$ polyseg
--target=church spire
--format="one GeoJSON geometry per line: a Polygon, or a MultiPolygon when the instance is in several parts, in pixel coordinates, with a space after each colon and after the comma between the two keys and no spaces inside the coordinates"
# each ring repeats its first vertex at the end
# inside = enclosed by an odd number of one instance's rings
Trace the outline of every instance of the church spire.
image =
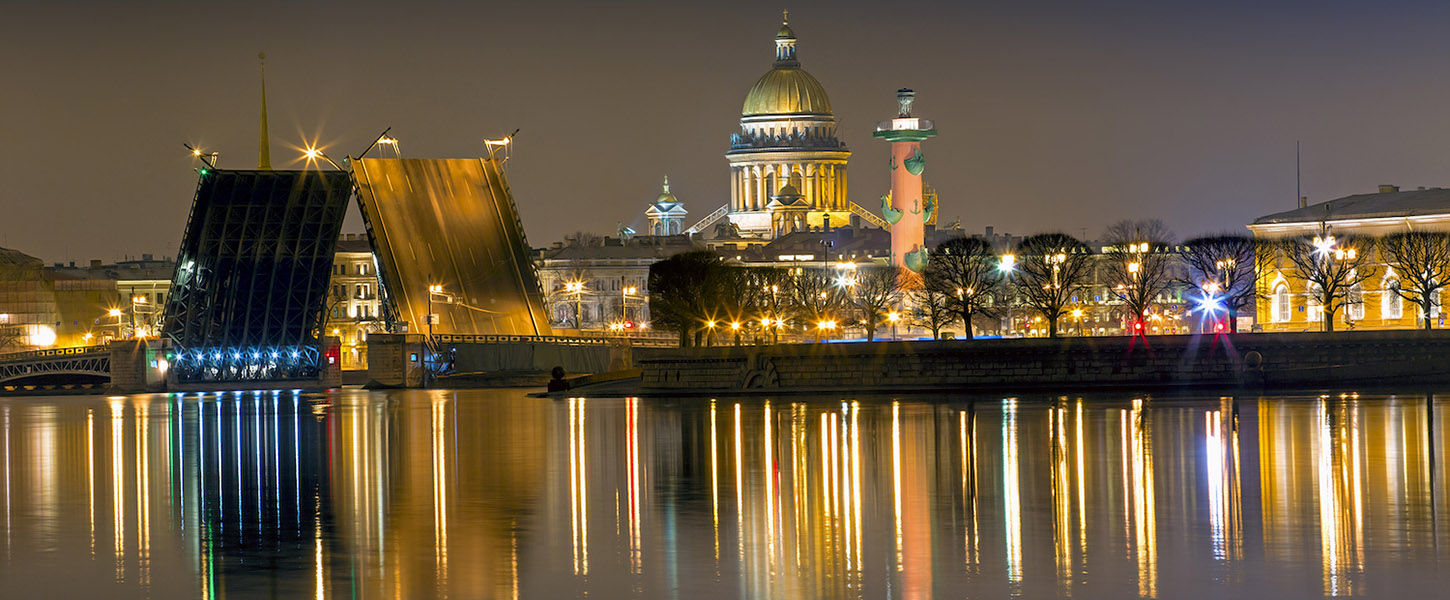
{"type": "Polygon", "coordinates": [[[271,170],[270,155],[270,143],[268,127],[265,82],[265,54],[260,52],[258,56],[261,69],[261,101],[259,135],[258,170],[271,170]]]}
{"type": "Polygon", "coordinates": [[[663,194],[670,194],[668,175],[665,175],[663,182],[663,194]]]}

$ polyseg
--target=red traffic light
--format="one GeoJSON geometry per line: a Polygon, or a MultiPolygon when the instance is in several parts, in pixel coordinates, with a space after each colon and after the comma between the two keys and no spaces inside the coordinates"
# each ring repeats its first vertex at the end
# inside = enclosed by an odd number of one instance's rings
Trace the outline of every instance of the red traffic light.
{"type": "Polygon", "coordinates": [[[631,321],[626,321],[623,326],[627,329],[634,328],[635,324],[631,321]]]}

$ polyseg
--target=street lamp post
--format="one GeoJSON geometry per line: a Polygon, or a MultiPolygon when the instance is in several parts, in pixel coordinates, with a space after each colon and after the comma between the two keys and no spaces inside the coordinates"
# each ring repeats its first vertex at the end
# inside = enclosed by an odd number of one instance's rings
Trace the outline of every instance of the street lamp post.
{"type": "Polygon", "coordinates": [[[638,292],[637,287],[621,285],[621,325],[628,321],[627,303],[628,297],[638,292]]]}
{"type": "Polygon", "coordinates": [[[1016,262],[1016,256],[1009,253],[1000,257],[998,268],[1008,280],[1007,291],[1007,335],[1010,336],[1014,326],[1012,310],[1015,302],[1015,290],[1011,287],[1010,277],[1016,262]]]}
{"type": "Polygon", "coordinates": [[[427,322],[428,326],[428,335],[431,340],[434,332],[434,323],[437,319],[433,311],[433,300],[435,295],[441,296],[444,294],[442,285],[436,284],[429,285],[428,302],[427,304],[428,308],[427,322]]]}
{"type": "Polygon", "coordinates": [[[891,325],[892,337],[893,341],[899,339],[897,332],[897,322],[900,316],[897,311],[892,311],[888,313],[887,318],[891,325]]]}
{"type": "Polygon", "coordinates": [[[570,293],[574,294],[576,307],[575,322],[576,328],[582,335],[581,306],[581,298],[584,287],[584,282],[580,281],[565,282],[565,290],[570,293]]]}

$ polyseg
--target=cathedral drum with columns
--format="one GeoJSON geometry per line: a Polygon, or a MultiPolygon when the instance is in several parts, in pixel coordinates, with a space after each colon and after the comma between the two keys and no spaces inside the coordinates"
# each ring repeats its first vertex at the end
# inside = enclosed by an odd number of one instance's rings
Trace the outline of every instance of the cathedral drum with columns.
{"type": "Polygon", "coordinates": [[[802,69],[796,54],[796,38],[788,23],[783,23],[775,39],[776,53],[773,67],[756,82],[747,95],[743,105],[740,132],[732,135],[727,157],[731,170],[731,199],[726,217],[746,236],[772,238],[809,227],[848,225],[851,213],[847,197],[847,160],[851,153],[837,137],[837,125],[827,94],[818,80],[802,69]]]}

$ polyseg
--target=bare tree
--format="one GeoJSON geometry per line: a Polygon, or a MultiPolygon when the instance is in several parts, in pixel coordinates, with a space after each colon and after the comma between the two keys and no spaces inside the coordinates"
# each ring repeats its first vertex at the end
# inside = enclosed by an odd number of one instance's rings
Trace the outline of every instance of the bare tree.
{"type": "Polygon", "coordinates": [[[1161,219],[1123,219],[1109,226],[1104,230],[1103,240],[1109,244],[1132,239],[1137,239],[1166,244],[1175,242],[1176,236],[1161,219]]]}
{"type": "Polygon", "coordinates": [[[912,290],[908,296],[915,308],[913,315],[913,323],[931,331],[933,339],[940,339],[942,329],[956,319],[948,303],[948,296],[935,287],[928,285],[923,285],[912,290]]]}
{"type": "Polygon", "coordinates": [[[733,294],[735,281],[732,275],[733,268],[725,266],[714,252],[700,250],[681,253],[651,265],[647,285],[650,292],[651,311],[654,323],[661,328],[677,330],[680,346],[701,345],[710,333],[709,325],[717,319],[725,298],[733,294]]]}
{"type": "Polygon", "coordinates": [[[848,307],[844,295],[831,274],[823,270],[805,269],[789,278],[788,311],[792,322],[803,329],[814,330],[817,342],[820,338],[821,324],[827,322],[839,322],[848,307]]]}
{"type": "Polygon", "coordinates": [[[938,293],[945,295],[948,308],[964,323],[964,337],[971,340],[974,336],[972,324],[974,315],[989,312],[999,294],[1003,276],[1002,262],[989,242],[976,238],[954,238],[940,244],[931,253],[929,261],[923,274],[926,286],[935,288],[938,293]]]}
{"type": "Polygon", "coordinates": [[[1423,327],[1427,330],[1432,328],[1433,313],[1442,289],[1450,284],[1450,233],[1438,232],[1400,232],[1391,234],[1379,240],[1381,258],[1401,279],[1400,285],[1392,290],[1399,296],[1419,306],[1423,317],[1423,327]]]}
{"type": "Polygon", "coordinates": [[[14,349],[18,349],[23,346],[23,339],[21,327],[16,326],[10,326],[6,327],[0,327],[0,352],[10,351],[14,349]]]}
{"type": "Polygon", "coordinates": [[[897,266],[865,267],[858,269],[856,276],[848,283],[846,291],[847,299],[865,329],[867,340],[874,341],[875,332],[887,319],[888,314],[901,298],[905,278],[897,266]]]}
{"type": "Polygon", "coordinates": [[[1171,232],[1158,220],[1139,221],[1125,220],[1110,226],[1105,233],[1106,248],[1102,262],[1110,292],[1122,303],[1132,321],[1133,332],[1147,334],[1142,324],[1146,314],[1158,297],[1169,290],[1174,281],[1172,269],[1174,260],[1171,248],[1171,232]]]}
{"type": "Polygon", "coordinates": [[[1317,301],[1322,309],[1324,331],[1333,332],[1335,315],[1351,301],[1364,282],[1370,279],[1375,271],[1371,261],[1374,245],[1372,240],[1348,236],[1319,235],[1283,239],[1281,249],[1294,266],[1299,277],[1307,282],[1309,297],[1317,301]]]}
{"type": "MultiPolygon", "coordinates": [[[[1237,333],[1237,319],[1240,309],[1253,306],[1256,299],[1255,284],[1255,240],[1249,236],[1233,233],[1224,233],[1187,240],[1184,258],[1188,268],[1186,284],[1216,294],[1227,313],[1230,331],[1237,333]]],[[[1205,310],[1213,310],[1211,305],[1205,310]]]]}
{"type": "Polygon", "coordinates": [[[603,237],[599,234],[580,230],[564,237],[569,246],[590,247],[603,246],[603,237]]]}
{"type": "Polygon", "coordinates": [[[1084,291],[1091,277],[1092,263],[1091,249],[1087,245],[1073,237],[1062,233],[1047,233],[1027,237],[1016,245],[1017,290],[1025,305],[1037,311],[1048,321],[1050,337],[1057,337],[1058,321],[1066,312],[1065,307],[1084,291]]]}
{"type": "Polygon", "coordinates": [[[773,342],[778,342],[779,330],[779,321],[784,318],[790,295],[788,271],[777,268],[757,268],[740,269],[744,274],[738,292],[742,296],[740,317],[749,321],[752,327],[758,322],[761,335],[769,334],[773,342]]]}

